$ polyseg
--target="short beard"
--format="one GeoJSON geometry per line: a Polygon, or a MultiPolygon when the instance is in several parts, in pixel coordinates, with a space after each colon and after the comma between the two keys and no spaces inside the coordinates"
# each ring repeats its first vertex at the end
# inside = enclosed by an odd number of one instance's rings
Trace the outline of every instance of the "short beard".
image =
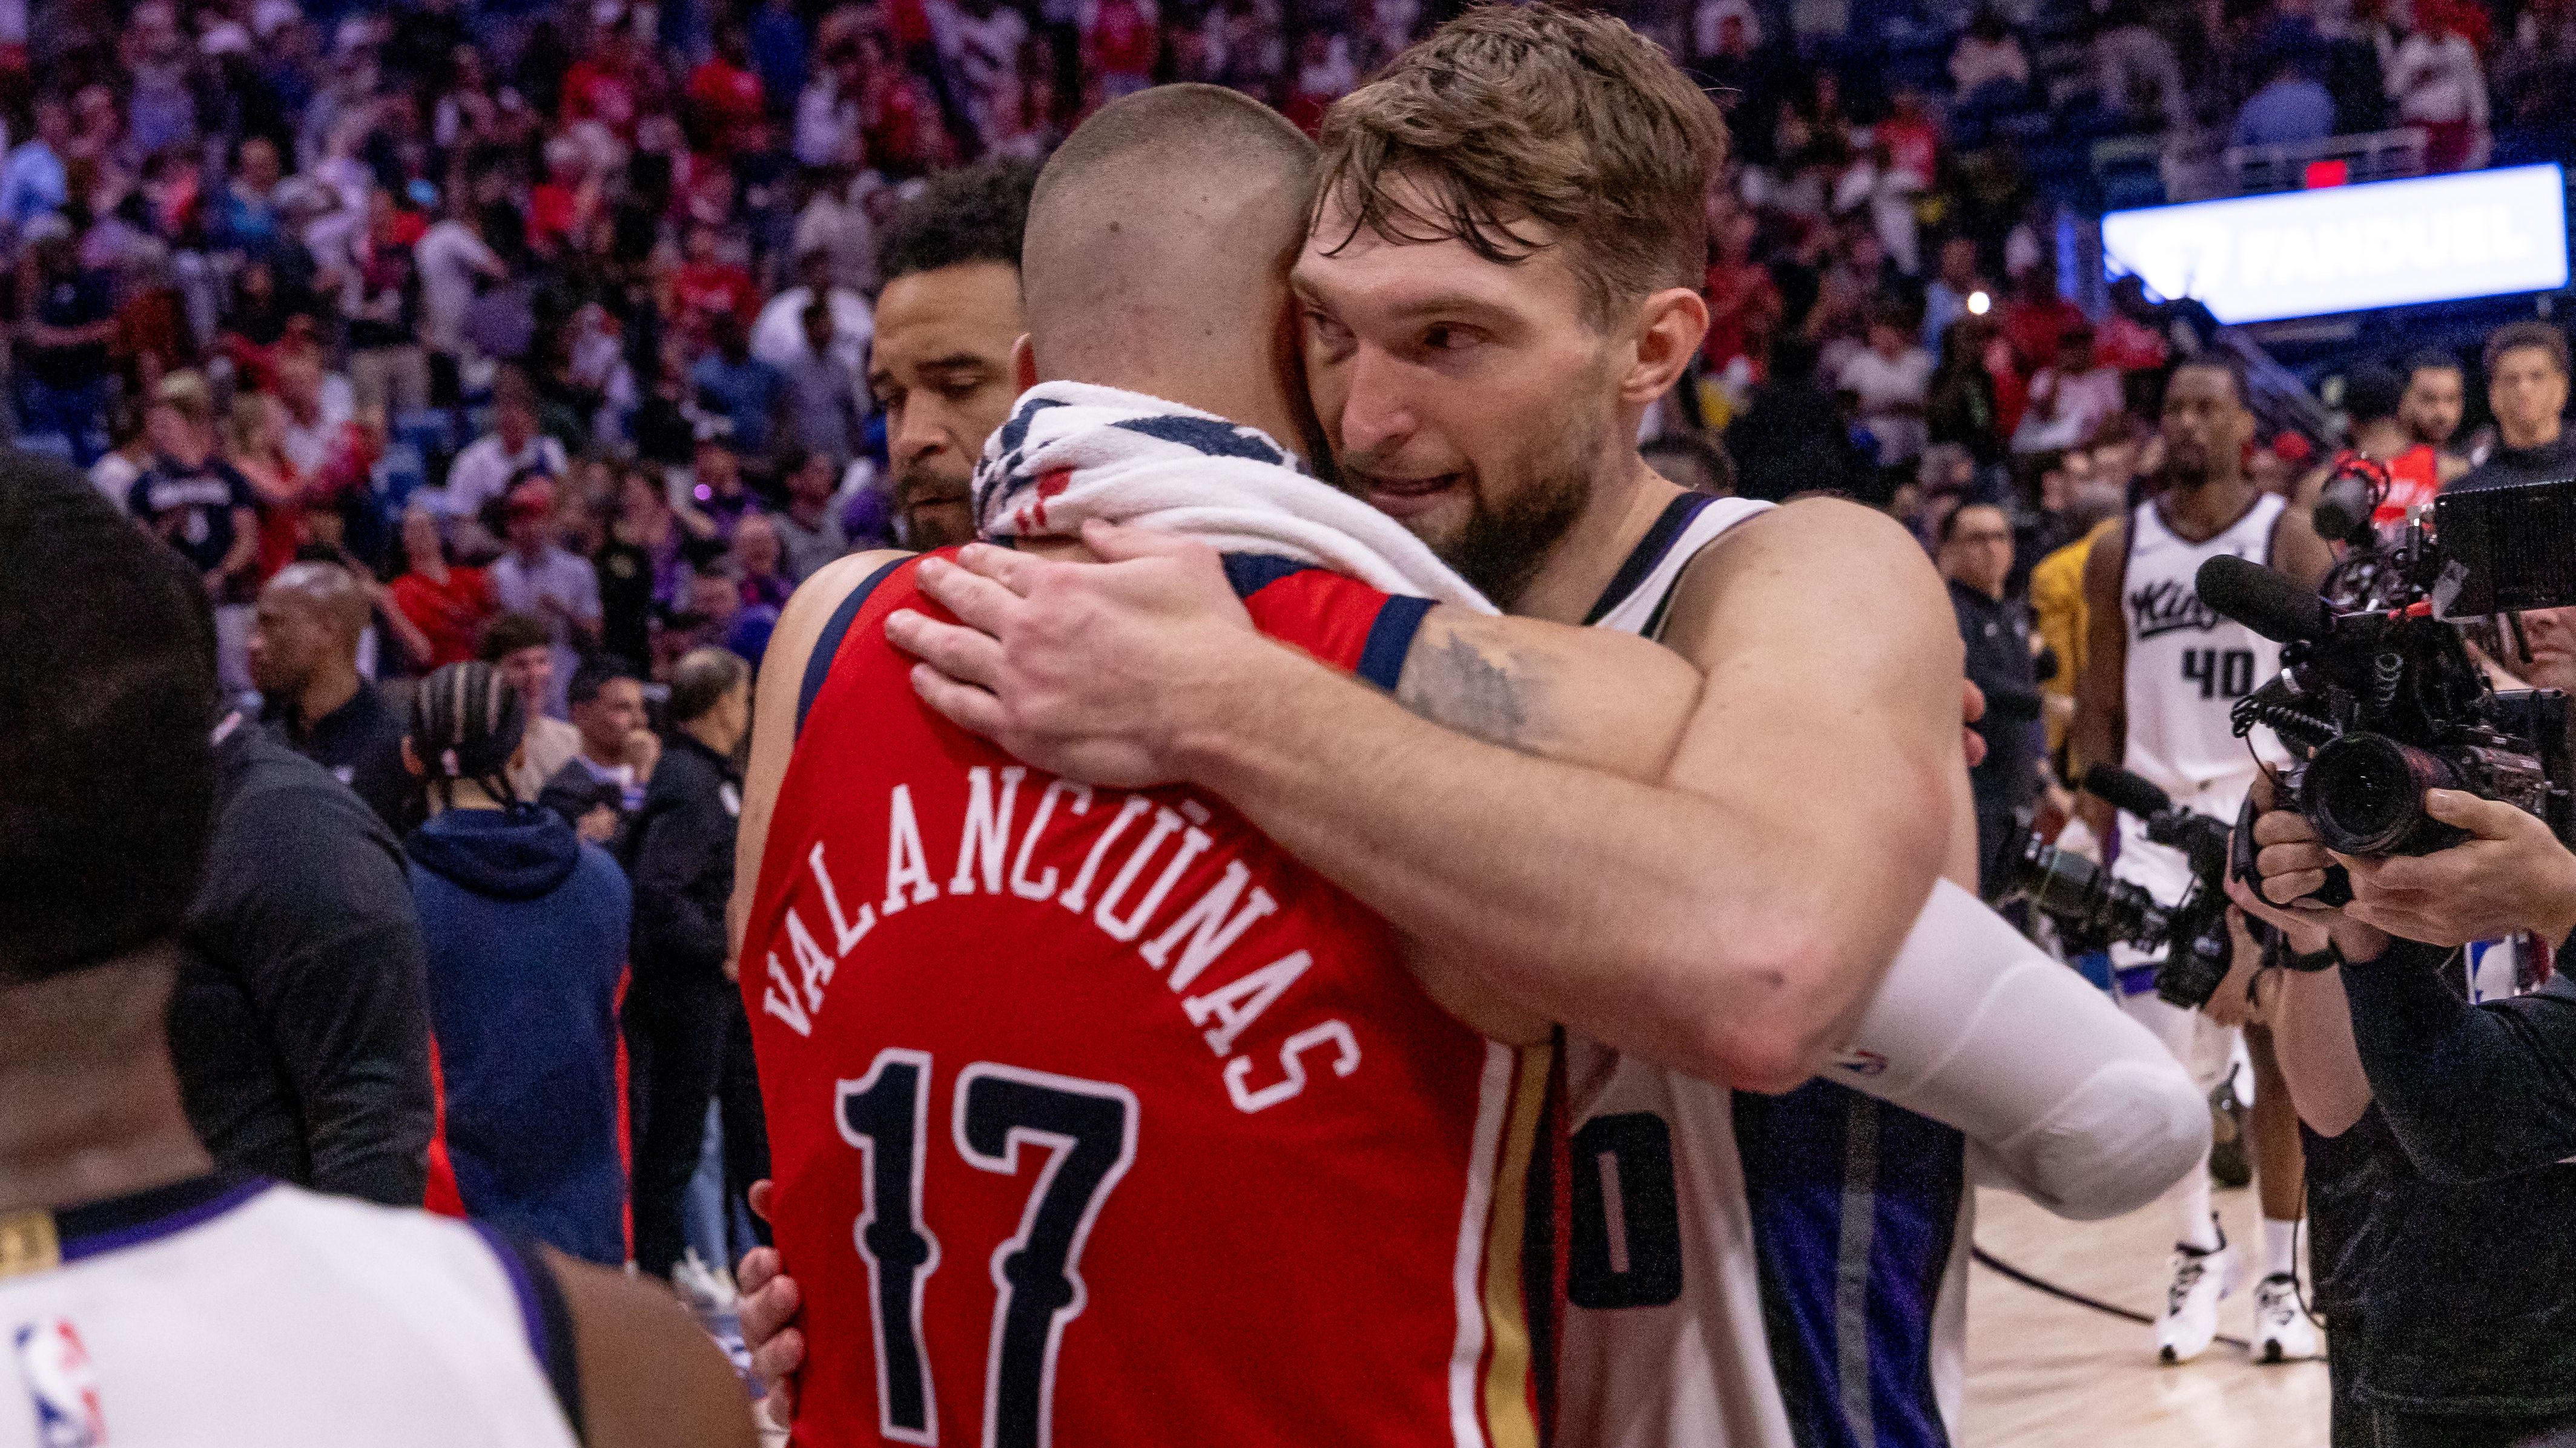
{"type": "Polygon", "coordinates": [[[1570,431],[1571,446],[1540,462],[1531,479],[1497,507],[1480,492],[1473,495],[1471,513],[1457,537],[1437,550],[1445,561],[1499,608],[1512,609],[1550,553],[1590,505],[1603,428],[1597,426],[1570,431]]]}

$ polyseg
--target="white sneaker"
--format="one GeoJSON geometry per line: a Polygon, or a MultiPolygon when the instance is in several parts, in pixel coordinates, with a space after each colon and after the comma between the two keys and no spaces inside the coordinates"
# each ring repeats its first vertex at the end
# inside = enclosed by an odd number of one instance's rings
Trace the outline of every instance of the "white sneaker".
{"type": "Polygon", "coordinates": [[[2188,1362],[2209,1348],[2217,1334],[2219,1302],[2235,1289],[2236,1254],[2222,1239],[2219,1248],[2204,1250],[2178,1245],[2172,1259],[2172,1276],[2164,1312],[2155,1326],[2158,1358],[2167,1365],[2188,1362]]]}
{"type": "Polygon", "coordinates": [[[2255,1328],[2250,1354],[2257,1363],[2275,1363],[2311,1359],[2321,1356],[2321,1338],[2305,1309],[2295,1278],[2288,1274],[2274,1274],[2264,1278],[2255,1288],[2254,1314],[2255,1328]]]}

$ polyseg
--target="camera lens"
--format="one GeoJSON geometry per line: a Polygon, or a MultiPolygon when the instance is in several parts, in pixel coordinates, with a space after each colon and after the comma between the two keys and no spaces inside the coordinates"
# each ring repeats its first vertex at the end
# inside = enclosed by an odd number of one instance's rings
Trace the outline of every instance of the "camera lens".
{"type": "Polygon", "coordinates": [[[2378,735],[2356,734],[2331,742],[2317,751],[2301,785],[2300,806],[2327,848],[2342,854],[2375,855],[2416,852],[2406,848],[2430,823],[2422,801],[2426,790],[2461,788],[2458,773],[2438,756],[2378,735]]]}

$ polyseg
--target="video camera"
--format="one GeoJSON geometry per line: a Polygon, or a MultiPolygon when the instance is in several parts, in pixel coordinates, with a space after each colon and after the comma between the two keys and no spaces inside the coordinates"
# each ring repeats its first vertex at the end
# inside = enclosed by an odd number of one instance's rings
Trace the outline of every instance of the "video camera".
{"type": "Polygon", "coordinates": [[[2033,834],[2025,841],[2009,888],[2055,920],[2070,944],[2090,949],[2116,942],[2166,953],[2154,980],[2160,998],[2193,1010],[2208,1000],[2229,971],[2232,945],[2225,918],[2224,872],[2229,862],[2229,828],[2224,822],[2174,805],[2162,789],[2135,774],[2115,767],[2095,766],[2085,776],[2081,787],[2141,820],[2147,840],[2182,851],[2190,863],[2191,883],[2177,905],[2162,906],[2141,886],[2112,879],[2106,870],[2033,834]]]}
{"type": "MultiPolygon", "coordinates": [[[[2461,624],[2497,614],[2519,642],[2521,610],[2576,605],[2576,478],[2445,494],[2436,499],[2431,527],[2419,516],[2347,561],[2334,593],[2360,607],[2343,612],[2279,574],[2237,557],[2213,557],[2199,569],[2195,589],[2208,607],[2284,645],[2284,672],[2235,704],[2230,721],[2239,738],[2268,725],[2300,759],[2281,773],[2291,799],[2329,849],[2349,856],[2424,855],[2455,845],[2464,835],[2427,815],[2422,799],[2429,788],[2460,790],[2512,804],[2546,821],[2562,841],[2576,842],[2576,768],[2570,768],[2568,696],[2553,690],[2496,691],[2468,649],[2461,624]]],[[[2251,799],[2239,821],[2234,870],[2252,880],[2251,799]]],[[[2351,898],[2339,869],[2315,898],[2332,906],[2351,898]]],[[[2369,514],[2356,500],[2339,511],[2369,514]]]]}

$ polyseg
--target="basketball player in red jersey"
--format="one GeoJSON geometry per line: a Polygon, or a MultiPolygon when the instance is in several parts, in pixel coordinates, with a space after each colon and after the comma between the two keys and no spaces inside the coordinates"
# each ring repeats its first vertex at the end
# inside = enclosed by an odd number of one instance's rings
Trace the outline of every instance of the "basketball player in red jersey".
{"type": "MultiPolygon", "coordinates": [[[[1535,1444],[1540,1436],[1554,1244],[1525,1240],[1528,1204],[1556,1190],[1540,1155],[1549,1024],[1427,960],[1408,969],[1391,929],[1208,796],[1186,789],[1123,792],[1050,778],[944,723],[910,697],[912,662],[884,639],[888,614],[923,608],[918,562],[878,553],[836,563],[796,595],[764,660],[742,832],[748,903],[741,957],[771,1129],[779,1253],[806,1286],[798,1439],[807,1442],[1165,1443],[1535,1444]]],[[[1273,114],[1226,91],[1169,87],[1103,111],[1055,156],[1033,204],[1024,272],[1032,330],[1025,355],[1303,440],[1277,319],[1311,170],[1311,147],[1273,114]]],[[[1698,685],[1691,669],[1651,645],[1398,600],[1330,572],[1240,557],[1227,571],[1259,628],[1329,667],[1356,673],[1461,727],[1482,724],[1473,673],[1488,649],[1561,686],[1513,734],[1591,742],[1572,756],[1600,768],[1652,773],[1698,685]]]]}

